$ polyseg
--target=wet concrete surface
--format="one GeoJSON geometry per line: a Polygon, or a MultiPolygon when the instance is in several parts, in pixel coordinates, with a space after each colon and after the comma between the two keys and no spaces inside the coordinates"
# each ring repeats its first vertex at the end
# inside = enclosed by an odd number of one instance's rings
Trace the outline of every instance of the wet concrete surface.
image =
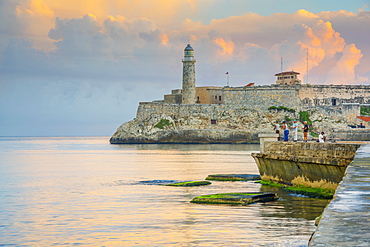
{"type": "Polygon", "coordinates": [[[313,247],[330,246],[370,246],[370,145],[366,144],[359,148],[353,161],[347,168],[346,173],[335,194],[334,198],[325,209],[321,220],[308,245],[313,247]]]}

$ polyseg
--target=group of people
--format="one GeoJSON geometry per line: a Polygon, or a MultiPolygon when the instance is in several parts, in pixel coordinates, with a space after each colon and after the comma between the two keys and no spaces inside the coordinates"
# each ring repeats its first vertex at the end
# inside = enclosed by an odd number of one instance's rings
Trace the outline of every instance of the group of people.
{"type": "MultiPolygon", "coordinates": [[[[291,127],[290,128],[286,122],[287,121],[283,121],[283,125],[281,127],[278,121],[276,123],[274,128],[277,134],[279,134],[278,140],[280,141],[280,129],[282,129],[284,134],[284,141],[288,141],[289,139],[289,130],[292,130],[293,132],[293,139],[295,143],[298,139],[298,124],[296,119],[294,119],[291,127]]],[[[306,142],[308,141],[308,133],[309,127],[306,120],[302,123],[304,124],[303,131],[303,141],[306,142]]],[[[325,133],[323,132],[321,132],[319,136],[319,142],[325,142],[326,138],[325,133]]]]}

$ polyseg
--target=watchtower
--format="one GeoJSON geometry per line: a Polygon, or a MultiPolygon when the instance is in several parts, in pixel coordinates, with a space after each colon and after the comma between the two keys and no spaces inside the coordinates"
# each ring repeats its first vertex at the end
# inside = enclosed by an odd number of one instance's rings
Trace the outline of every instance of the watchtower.
{"type": "Polygon", "coordinates": [[[196,99],[195,78],[195,64],[196,60],[194,58],[194,50],[189,43],[184,50],[184,59],[182,60],[183,64],[183,71],[182,92],[182,104],[194,104],[196,103],[196,99]]]}
{"type": "Polygon", "coordinates": [[[299,80],[297,76],[301,73],[299,73],[294,71],[286,71],[288,72],[283,72],[275,74],[276,77],[277,75],[277,79],[276,84],[285,85],[292,85],[301,84],[301,80],[299,80]]]}

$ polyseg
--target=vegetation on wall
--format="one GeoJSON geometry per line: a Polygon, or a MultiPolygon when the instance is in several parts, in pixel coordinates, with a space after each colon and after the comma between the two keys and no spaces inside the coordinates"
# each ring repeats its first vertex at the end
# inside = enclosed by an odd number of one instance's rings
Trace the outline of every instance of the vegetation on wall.
{"type": "Polygon", "coordinates": [[[296,111],[296,110],[282,106],[276,107],[277,106],[272,106],[267,109],[269,110],[274,110],[281,111],[285,111],[293,113],[297,112],[296,111]]]}
{"type": "Polygon", "coordinates": [[[364,116],[370,116],[370,107],[361,107],[360,110],[360,114],[364,116]]]}
{"type": "Polygon", "coordinates": [[[290,123],[294,120],[292,119],[287,116],[285,116],[285,120],[288,124],[292,124],[290,123]]]}
{"type": "Polygon", "coordinates": [[[299,120],[303,123],[305,121],[307,121],[307,124],[310,125],[312,124],[312,122],[309,117],[310,117],[309,113],[306,111],[300,111],[299,114],[299,120]]]}
{"type": "Polygon", "coordinates": [[[164,129],[164,127],[174,125],[167,119],[162,119],[154,126],[155,128],[164,129]]]}
{"type": "Polygon", "coordinates": [[[314,138],[318,138],[319,134],[316,133],[312,131],[310,131],[310,135],[314,138]]]}

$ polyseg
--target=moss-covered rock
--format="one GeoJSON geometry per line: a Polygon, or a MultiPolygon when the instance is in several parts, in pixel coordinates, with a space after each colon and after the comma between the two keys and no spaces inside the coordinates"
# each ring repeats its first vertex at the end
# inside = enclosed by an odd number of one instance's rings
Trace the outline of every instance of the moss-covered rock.
{"type": "Polygon", "coordinates": [[[213,175],[208,175],[206,179],[206,180],[225,181],[249,181],[262,179],[260,177],[260,175],[246,174],[215,174],[213,175]]]}
{"type": "Polygon", "coordinates": [[[227,193],[217,194],[205,195],[196,197],[191,200],[191,203],[217,204],[222,204],[241,205],[245,205],[257,202],[266,202],[276,200],[279,198],[277,194],[271,193],[251,192],[247,192],[249,193],[227,193]]]}
{"type": "Polygon", "coordinates": [[[321,220],[322,216],[322,213],[320,216],[316,217],[315,222],[315,226],[318,226],[321,220]]]}
{"type": "Polygon", "coordinates": [[[305,195],[309,197],[321,199],[332,199],[335,192],[335,189],[317,188],[302,186],[291,186],[289,187],[284,188],[284,190],[291,191],[295,193],[305,195]]]}
{"type": "Polygon", "coordinates": [[[312,198],[325,199],[332,199],[335,192],[335,189],[318,188],[303,186],[300,185],[296,186],[290,186],[286,184],[277,183],[269,181],[263,180],[262,180],[258,182],[264,185],[268,185],[282,188],[284,190],[307,196],[312,198]]]}
{"type": "Polygon", "coordinates": [[[186,182],[181,182],[169,184],[166,184],[166,186],[181,186],[185,187],[196,186],[202,186],[211,184],[211,182],[207,181],[184,181],[186,182]]]}

